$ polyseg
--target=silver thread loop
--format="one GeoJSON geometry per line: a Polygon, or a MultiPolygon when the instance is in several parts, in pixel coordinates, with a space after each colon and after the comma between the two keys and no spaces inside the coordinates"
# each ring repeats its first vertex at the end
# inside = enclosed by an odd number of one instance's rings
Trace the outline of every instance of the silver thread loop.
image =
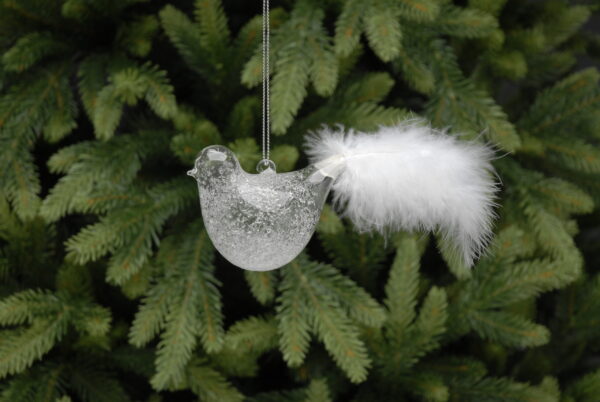
{"type": "Polygon", "coordinates": [[[269,0],[263,0],[262,37],[263,44],[262,49],[262,59],[263,63],[262,74],[262,113],[263,117],[262,122],[262,156],[263,160],[269,160],[270,152],[270,90],[269,86],[270,74],[270,61],[269,59],[270,43],[269,0]]]}

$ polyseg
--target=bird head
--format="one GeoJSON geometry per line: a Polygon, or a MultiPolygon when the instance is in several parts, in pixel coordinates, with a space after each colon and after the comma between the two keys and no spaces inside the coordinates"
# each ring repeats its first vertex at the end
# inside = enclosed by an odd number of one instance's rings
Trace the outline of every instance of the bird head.
{"type": "Polygon", "coordinates": [[[198,182],[203,187],[209,184],[226,180],[241,169],[238,159],[232,151],[225,147],[220,145],[213,145],[203,149],[195,161],[194,169],[187,172],[188,175],[194,177],[198,182]]]}

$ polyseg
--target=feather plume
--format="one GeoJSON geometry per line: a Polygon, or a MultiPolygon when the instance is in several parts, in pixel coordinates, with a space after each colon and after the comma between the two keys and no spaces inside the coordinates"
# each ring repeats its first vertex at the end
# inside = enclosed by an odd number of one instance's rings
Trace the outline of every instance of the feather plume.
{"type": "Polygon", "coordinates": [[[490,160],[493,156],[493,150],[489,147],[473,142],[461,141],[443,132],[431,128],[420,121],[411,120],[391,127],[382,127],[374,133],[365,133],[352,130],[345,132],[341,126],[337,131],[326,127],[306,138],[306,151],[311,161],[319,167],[322,174],[336,177],[332,188],[335,205],[340,212],[351,219],[359,231],[376,230],[384,234],[390,230],[416,230],[439,231],[466,265],[472,266],[474,259],[480,256],[491,238],[495,204],[494,200],[498,187],[490,160]]]}

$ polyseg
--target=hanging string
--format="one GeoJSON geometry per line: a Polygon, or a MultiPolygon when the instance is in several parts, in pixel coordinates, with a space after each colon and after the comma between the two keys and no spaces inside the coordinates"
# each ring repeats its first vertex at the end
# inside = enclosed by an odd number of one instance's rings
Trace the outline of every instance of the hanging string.
{"type": "Polygon", "coordinates": [[[262,85],[263,96],[262,99],[262,114],[263,118],[262,123],[262,156],[263,160],[269,160],[270,148],[270,94],[269,81],[270,77],[269,62],[270,38],[269,9],[269,0],[263,0],[262,36],[263,48],[262,85]]]}

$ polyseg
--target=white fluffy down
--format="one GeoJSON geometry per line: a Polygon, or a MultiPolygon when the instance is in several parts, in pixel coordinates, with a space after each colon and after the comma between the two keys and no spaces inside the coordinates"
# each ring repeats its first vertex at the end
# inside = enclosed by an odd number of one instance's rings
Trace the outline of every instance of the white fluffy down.
{"type": "Polygon", "coordinates": [[[333,185],[334,202],[344,215],[350,218],[360,231],[377,230],[384,233],[388,230],[415,230],[440,231],[454,246],[467,267],[483,252],[492,234],[494,200],[498,187],[490,160],[493,156],[492,148],[473,142],[462,141],[427,126],[420,122],[410,121],[391,127],[381,127],[376,133],[364,133],[351,130],[345,134],[342,128],[337,131],[325,128],[306,138],[306,151],[313,164],[336,155],[342,155],[345,166],[333,185]]]}

